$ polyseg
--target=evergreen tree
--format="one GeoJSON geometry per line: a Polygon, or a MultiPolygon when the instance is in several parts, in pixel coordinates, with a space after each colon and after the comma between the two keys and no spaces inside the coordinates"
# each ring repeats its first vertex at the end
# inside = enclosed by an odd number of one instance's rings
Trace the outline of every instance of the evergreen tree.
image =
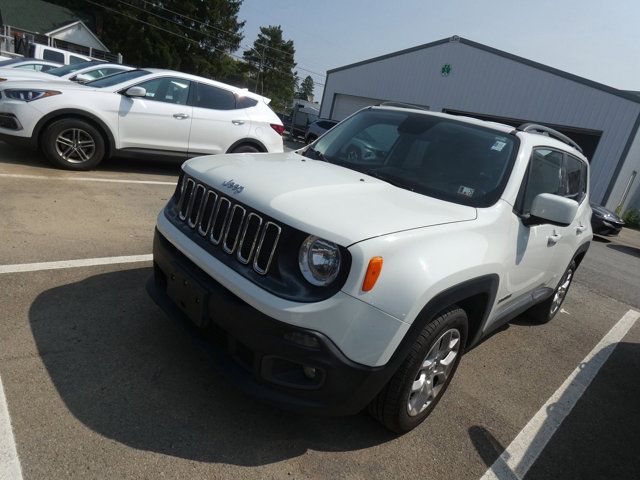
{"type": "Polygon", "coordinates": [[[99,37],[112,51],[122,53],[126,63],[144,67],[169,68],[213,78],[223,81],[238,74],[239,63],[228,55],[239,48],[243,37],[241,32],[244,22],[237,19],[242,0],[128,0],[124,2],[108,2],[104,0],[97,0],[104,8],[82,0],[49,0],[71,9],[91,14],[95,18],[99,37]]]}
{"type": "Polygon", "coordinates": [[[272,99],[271,106],[275,111],[284,111],[289,108],[293,100],[297,77],[294,71],[296,64],[294,60],[295,51],[293,41],[284,39],[282,30],[280,26],[260,27],[260,31],[251,49],[244,52],[243,56],[248,66],[249,78],[249,88],[263,95],[272,99]]]}
{"type": "Polygon", "coordinates": [[[297,91],[296,96],[297,98],[307,100],[313,95],[314,89],[314,82],[312,77],[309,75],[306,76],[301,85],[299,90],[297,91]]]}

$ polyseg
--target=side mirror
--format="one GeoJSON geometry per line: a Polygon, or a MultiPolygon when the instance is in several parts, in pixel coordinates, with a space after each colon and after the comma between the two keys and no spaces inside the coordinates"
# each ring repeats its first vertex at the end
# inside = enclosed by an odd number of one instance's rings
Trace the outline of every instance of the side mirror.
{"type": "Polygon", "coordinates": [[[545,223],[561,226],[567,226],[571,224],[575,217],[578,209],[578,204],[576,201],[557,195],[547,193],[543,193],[536,196],[533,200],[529,218],[527,224],[529,225],[545,223]]]}
{"type": "Polygon", "coordinates": [[[124,93],[126,96],[135,98],[136,97],[140,97],[144,98],[146,95],[146,89],[142,87],[138,86],[133,86],[126,90],[124,93]]]}
{"type": "Polygon", "coordinates": [[[74,77],[73,76],[73,81],[83,84],[87,83],[93,80],[94,80],[94,78],[88,75],[84,74],[79,74],[74,77]]]}

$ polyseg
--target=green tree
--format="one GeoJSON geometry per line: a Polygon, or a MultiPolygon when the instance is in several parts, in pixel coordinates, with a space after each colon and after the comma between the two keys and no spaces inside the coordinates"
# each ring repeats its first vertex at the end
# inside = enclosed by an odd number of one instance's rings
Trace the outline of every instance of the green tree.
{"type": "Polygon", "coordinates": [[[313,94],[314,90],[314,81],[312,77],[308,75],[302,82],[300,88],[296,93],[296,97],[300,99],[308,100],[313,94]]]}
{"type": "Polygon", "coordinates": [[[260,31],[252,47],[244,52],[243,56],[248,66],[249,82],[249,88],[272,99],[271,106],[275,111],[284,111],[289,108],[293,100],[297,77],[294,69],[296,65],[294,58],[295,52],[293,41],[284,39],[282,28],[278,26],[260,27],[260,31]]]}
{"type": "Polygon", "coordinates": [[[237,19],[242,0],[165,0],[161,1],[137,0],[115,1],[97,0],[92,3],[82,0],[50,0],[55,3],[90,14],[95,18],[99,37],[113,52],[123,53],[125,63],[146,67],[169,68],[222,80],[238,75],[238,63],[230,55],[239,48],[243,37],[241,32],[244,22],[237,19]]]}

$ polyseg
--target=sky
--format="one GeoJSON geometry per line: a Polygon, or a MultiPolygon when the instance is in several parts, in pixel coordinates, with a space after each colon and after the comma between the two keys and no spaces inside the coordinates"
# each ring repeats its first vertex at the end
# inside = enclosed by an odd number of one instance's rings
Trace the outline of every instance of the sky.
{"type": "MultiPolygon", "coordinates": [[[[261,25],[281,25],[286,39],[294,40],[299,75],[302,79],[310,73],[316,83],[323,83],[326,70],[369,58],[456,35],[578,75],[619,89],[640,90],[640,0],[539,0],[535,1],[507,0],[244,0],[239,17],[245,21],[243,45],[251,45],[255,39],[261,25]]],[[[316,99],[320,100],[322,85],[316,85],[316,99]]]]}

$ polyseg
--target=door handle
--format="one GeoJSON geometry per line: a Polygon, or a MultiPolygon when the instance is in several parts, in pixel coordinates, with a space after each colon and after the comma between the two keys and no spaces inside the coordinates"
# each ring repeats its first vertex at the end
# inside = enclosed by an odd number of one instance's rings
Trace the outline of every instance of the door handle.
{"type": "Polygon", "coordinates": [[[232,120],[232,123],[235,125],[239,126],[244,124],[245,123],[244,120],[232,120]]]}
{"type": "Polygon", "coordinates": [[[184,113],[175,113],[177,114],[173,114],[173,117],[177,119],[185,119],[189,118],[189,115],[184,113]]]}
{"type": "Polygon", "coordinates": [[[549,247],[552,246],[556,245],[558,242],[562,237],[562,235],[558,234],[554,231],[553,234],[547,237],[549,247]]]}
{"type": "Polygon", "coordinates": [[[576,234],[579,235],[583,233],[586,229],[586,228],[581,222],[576,229],[576,234]]]}

